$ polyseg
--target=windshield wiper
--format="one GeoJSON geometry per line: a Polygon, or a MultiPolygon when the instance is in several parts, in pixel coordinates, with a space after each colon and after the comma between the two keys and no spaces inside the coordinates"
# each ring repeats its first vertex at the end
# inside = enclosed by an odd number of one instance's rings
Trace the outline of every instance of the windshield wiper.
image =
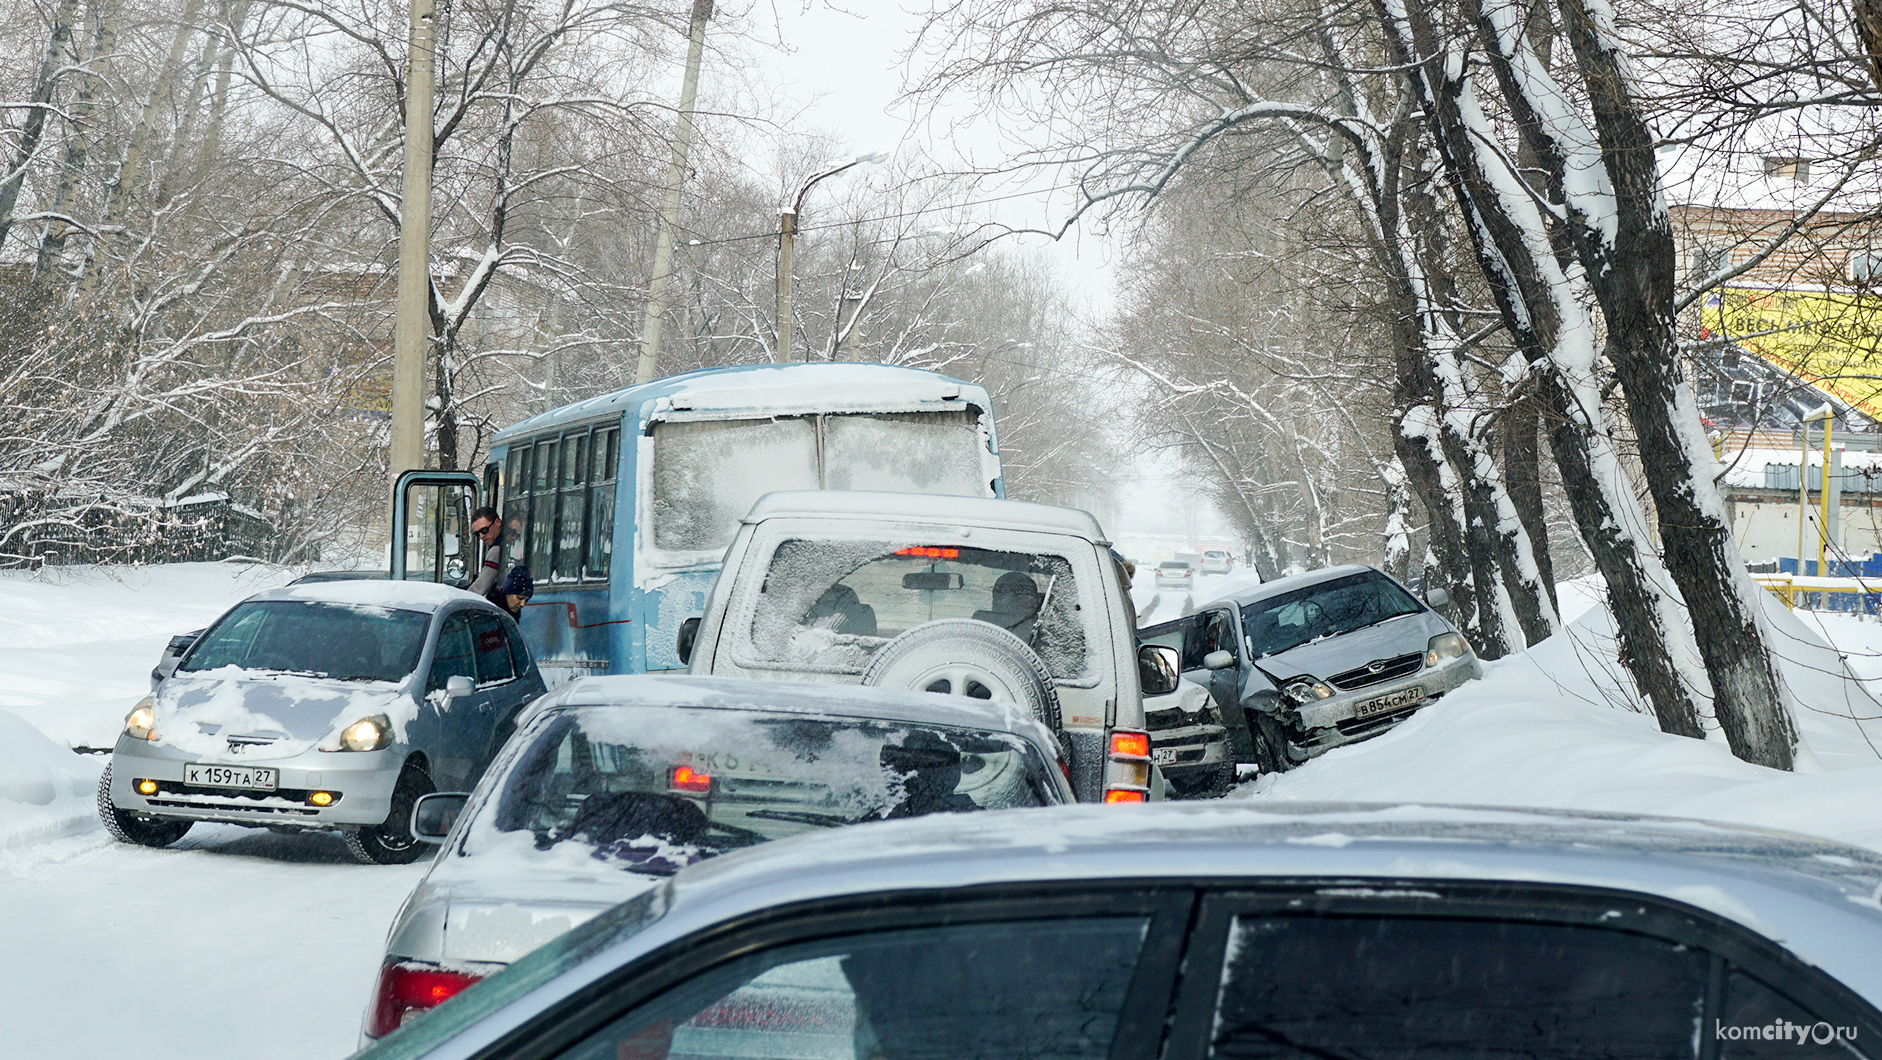
{"type": "Polygon", "coordinates": [[[827,827],[843,826],[855,823],[853,819],[837,815],[818,813],[810,811],[789,810],[765,808],[751,811],[745,815],[752,818],[803,823],[827,827]]]}

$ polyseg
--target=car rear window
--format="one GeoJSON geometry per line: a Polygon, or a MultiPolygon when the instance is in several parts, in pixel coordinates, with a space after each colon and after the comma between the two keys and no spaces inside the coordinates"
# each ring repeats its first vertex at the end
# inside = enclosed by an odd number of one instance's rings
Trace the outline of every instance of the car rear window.
{"type": "Polygon", "coordinates": [[[179,672],[207,671],[231,666],[243,669],[289,672],[356,681],[401,681],[416,668],[431,618],[430,614],[378,606],[320,601],[252,601],[237,605],[197,640],[178,668],[179,672]]]}
{"type": "Polygon", "coordinates": [[[874,653],[895,636],[915,626],[937,619],[973,619],[1001,626],[1034,648],[1054,678],[1075,679],[1088,674],[1092,663],[1081,615],[1086,607],[1070,560],[1063,555],[903,541],[837,541],[794,538],[779,543],[760,589],[749,634],[756,660],[796,669],[860,674],[874,653]]]}
{"type": "Polygon", "coordinates": [[[1043,805],[1053,800],[1043,771],[1049,766],[1027,741],[1009,734],[876,720],[724,709],[599,706],[558,711],[535,729],[514,767],[500,779],[489,826],[476,822],[463,849],[471,855],[506,848],[560,857],[577,851],[636,872],[660,875],[721,852],[806,831],[877,819],[1043,805]]]}

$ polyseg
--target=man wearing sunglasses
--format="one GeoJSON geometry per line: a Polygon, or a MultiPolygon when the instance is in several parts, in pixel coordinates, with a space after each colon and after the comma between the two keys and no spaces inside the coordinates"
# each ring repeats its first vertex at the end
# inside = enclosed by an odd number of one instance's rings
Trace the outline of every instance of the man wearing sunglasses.
{"type": "Polygon", "coordinates": [[[468,591],[481,595],[500,606],[505,606],[497,591],[501,574],[503,561],[501,544],[502,522],[496,509],[486,506],[474,509],[470,521],[470,529],[477,539],[482,560],[479,574],[468,587],[468,591]]]}

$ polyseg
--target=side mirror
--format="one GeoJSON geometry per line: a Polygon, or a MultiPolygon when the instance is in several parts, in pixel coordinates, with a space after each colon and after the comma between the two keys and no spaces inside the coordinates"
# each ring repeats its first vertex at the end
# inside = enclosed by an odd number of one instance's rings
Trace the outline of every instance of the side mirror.
{"type": "Polygon", "coordinates": [[[699,627],[702,619],[697,616],[685,619],[678,630],[676,649],[678,658],[682,665],[689,664],[696,640],[699,627]]]}
{"type": "Polygon", "coordinates": [[[1437,609],[1445,608],[1450,604],[1451,599],[1446,589],[1434,587],[1425,592],[1425,600],[1430,607],[1437,609]]]}
{"type": "Polygon", "coordinates": [[[1204,655],[1203,665],[1206,670],[1217,670],[1229,668],[1235,665],[1235,659],[1232,653],[1226,650],[1217,650],[1204,655]]]}
{"type": "Polygon", "coordinates": [[[467,803],[469,793],[455,792],[438,792],[421,796],[416,802],[412,811],[411,834],[420,841],[433,844],[443,843],[467,803]]]}
{"type": "Polygon", "coordinates": [[[1180,655],[1175,648],[1161,645],[1143,645],[1138,650],[1137,656],[1141,691],[1144,696],[1157,696],[1169,694],[1177,689],[1180,678],[1180,655]]]}
{"type": "Polygon", "coordinates": [[[475,691],[475,683],[470,677],[463,675],[453,675],[448,678],[445,688],[446,697],[459,698],[472,695],[475,691]]]}

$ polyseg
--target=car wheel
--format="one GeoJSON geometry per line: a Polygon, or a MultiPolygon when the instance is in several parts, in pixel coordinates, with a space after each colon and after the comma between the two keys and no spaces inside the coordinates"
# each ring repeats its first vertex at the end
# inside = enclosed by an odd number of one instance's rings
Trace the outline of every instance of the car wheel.
{"type": "Polygon", "coordinates": [[[97,804],[100,817],[107,832],[119,841],[156,848],[167,847],[179,840],[190,830],[193,822],[186,820],[145,816],[115,807],[110,794],[112,771],[109,764],[102,774],[97,795],[97,804]]]}
{"type": "Polygon", "coordinates": [[[413,862],[430,850],[430,846],[413,836],[411,830],[413,808],[419,798],[436,790],[427,772],[417,766],[408,764],[395,785],[387,818],[384,824],[343,832],[348,850],[358,862],[376,864],[403,864],[413,862]]]}
{"type": "Polygon", "coordinates": [[[1293,748],[1280,722],[1269,714],[1255,710],[1247,710],[1247,714],[1254,751],[1254,759],[1262,773],[1280,773],[1292,768],[1294,764],[1293,748]]]}
{"type": "Polygon", "coordinates": [[[913,627],[893,639],[876,654],[862,674],[863,685],[934,692],[1007,702],[1022,706],[1055,733],[1061,730],[1058,695],[1044,663],[1032,649],[1010,632],[990,623],[968,619],[940,619],[913,627]]]}

